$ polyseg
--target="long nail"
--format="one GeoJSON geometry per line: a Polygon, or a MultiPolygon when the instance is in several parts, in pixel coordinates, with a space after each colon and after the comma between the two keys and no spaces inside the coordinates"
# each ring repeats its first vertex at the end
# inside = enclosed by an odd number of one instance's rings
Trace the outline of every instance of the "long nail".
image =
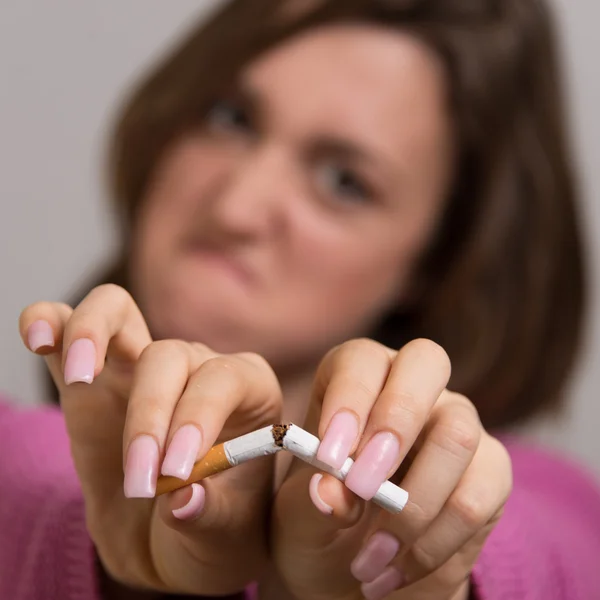
{"type": "Polygon", "coordinates": [[[192,494],[188,502],[183,506],[172,511],[172,514],[178,519],[187,521],[198,517],[204,508],[205,500],[205,490],[203,486],[197,483],[192,483],[192,494]]]}
{"type": "Polygon", "coordinates": [[[360,497],[366,500],[370,500],[387,477],[399,457],[400,446],[397,437],[389,432],[380,432],[373,437],[364,448],[351,468],[346,478],[345,483],[348,488],[360,497]]]}
{"type": "Polygon", "coordinates": [[[73,342],[69,348],[67,354],[64,371],[65,383],[68,385],[77,382],[82,382],[90,384],[93,382],[95,368],[96,354],[95,343],[91,340],[84,337],[73,342]]]}
{"type": "Polygon", "coordinates": [[[361,584],[361,590],[365,600],[382,600],[388,596],[391,593],[401,587],[404,582],[404,578],[400,571],[393,566],[389,566],[385,570],[378,578],[371,582],[361,584]]]}
{"type": "Polygon", "coordinates": [[[340,411],[334,415],[320,444],[317,454],[317,459],[336,469],[340,469],[348,457],[353,446],[358,436],[359,430],[359,426],[357,417],[348,411],[340,411]]]}
{"type": "Polygon", "coordinates": [[[151,498],[155,496],[156,484],[158,469],[159,449],[156,441],[152,436],[146,435],[140,435],[133,440],[130,445],[128,450],[125,470],[124,489],[124,493],[127,498],[151,498]]]}
{"type": "Polygon", "coordinates": [[[202,436],[200,430],[192,424],[188,424],[183,426],[176,431],[170,443],[164,460],[162,466],[161,473],[166,476],[170,476],[179,478],[185,481],[189,478],[199,452],[202,442],[202,436]]]}
{"type": "Polygon", "coordinates": [[[316,508],[322,513],[326,515],[331,515],[333,512],[333,508],[323,500],[319,492],[319,484],[323,477],[323,474],[319,473],[315,473],[311,478],[309,486],[309,494],[312,501],[316,508]]]}
{"type": "Polygon", "coordinates": [[[48,322],[44,320],[37,320],[29,326],[27,332],[28,344],[33,353],[42,347],[53,347],[55,343],[53,330],[48,322]]]}
{"type": "Polygon", "coordinates": [[[385,531],[378,531],[372,535],[365,545],[357,555],[351,564],[351,573],[358,581],[365,582],[372,582],[381,575],[389,564],[397,554],[400,547],[400,543],[396,537],[385,531]]]}

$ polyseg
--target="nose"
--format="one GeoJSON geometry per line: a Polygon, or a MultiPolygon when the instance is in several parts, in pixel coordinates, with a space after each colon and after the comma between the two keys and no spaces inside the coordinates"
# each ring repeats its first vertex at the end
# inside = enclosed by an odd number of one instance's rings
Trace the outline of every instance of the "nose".
{"type": "Polygon", "coordinates": [[[268,235],[276,231],[280,231],[284,221],[284,200],[290,195],[290,170],[287,164],[282,149],[265,146],[253,150],[242,157],[232,159],[232,166],[223,173],[219,182],[214,191],[210,205],[211,218],[221,230],[233,235],[252,238],[268,235]]]}

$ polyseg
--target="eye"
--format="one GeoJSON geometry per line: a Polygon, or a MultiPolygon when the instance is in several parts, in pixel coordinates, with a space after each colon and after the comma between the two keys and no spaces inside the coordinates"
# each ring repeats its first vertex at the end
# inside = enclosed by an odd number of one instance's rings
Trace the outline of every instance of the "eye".
{"type": "Polygon", "coordinates": [[[368,187],[359,176],[354,173],[351,169],[332,162],[321,164],[318,170],[318,180],[320,185],[324,188],[327,193],[332,194],[343,200],[358,203],[367,202],[371,200],[371,194],[368,187]]]}
{"type": "Polygon", "coordinates": [[[209,109],[205,118],[205,122],[209,129],[220,132],[237,131],[252,131],[250,116],[242,105],[232,100],[217,100],[209,109]]]}

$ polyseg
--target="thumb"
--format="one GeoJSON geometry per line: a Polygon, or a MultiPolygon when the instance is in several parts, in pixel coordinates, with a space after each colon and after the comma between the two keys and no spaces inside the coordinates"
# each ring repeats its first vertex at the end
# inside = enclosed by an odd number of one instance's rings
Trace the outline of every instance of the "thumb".
{"type": "Polygon", "coordinates": [[[316,594],[326,598],[347,597],[357,586],[357,582],[350,573],[349,565],[359,549],[371,519],[374,510],[331,475],[318,473],[303,463],[294,463],[293,468],[277,493],[272,517],[273,543],[272,554],[279,570],[288,586],[299,597],[310,597],[316,594]]]}
{"type": "Polygon", "coordinates": [[[243,583],[251,580],[256,574],[264,569],[268,554],[266,530],[268,510],[272,494],[273,458],[268,456],[257,459],[157,498],[157,517],[153,523],[156,533],[155,540],[167,543],[173,539],[175,547],[185,546],[186,552],[160,553],[161,570],[169,576],[182,570],[188,578],[191,573],[198,579],[189,589],[200,589],[196,584],[204,589],[218,590],[221,584],[223,570],[235,565],[235,574],[231,579],[243,583]],[[243,540],[251,540],[253,552],[240,554],[243,540]]]}

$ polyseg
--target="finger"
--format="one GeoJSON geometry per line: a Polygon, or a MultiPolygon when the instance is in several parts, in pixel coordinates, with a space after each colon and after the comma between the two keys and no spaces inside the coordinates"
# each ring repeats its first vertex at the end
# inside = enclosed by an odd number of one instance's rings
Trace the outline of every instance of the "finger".
{"type": "MultiPolygon", "coordinates": [[[[276,377],[264,359],[252,354],[216,355],[205,360],[190,377],[172,415],[167,440],[167,450],[162,469],[163,473],[176,471],[178,477],[187,479],[186,471],[218,441],[233,438],[277,421],[281,410],[281,391],[276,377]]],[[[264,466],[265,459],[255,460],[203,481],[206,497],[201,516],[192,528],[178,529],[193,539],[201,531],[204,538],[208,535],[217,534],[225,528],[229,531],[248,528],[246,516],[252,508],[259,514],[266,499],[265,492],[272,489],[272,469],[264,466]]],[[[176,526],[171,519],[170,526],[176,526]]]]}
{"type": "Polygon", "coordinates": [[[115,359],[136,360],[144,348],[152,341],[144,318],[130,294],[118,285],[106,284],[93,289],[75,309],[65,329],[63,345],[63,368],[66,385],[77,382],[91,383],[103,369],[109,342],[115,359]]]}
{"type": "Polygon", "coordinates": [[[58,302],[37,302],[23,310],[19,319],[19,331],[24,344],[33,352],[43,356],[53,381],[57,388],[62,391],[64,387],[64,380],[61,365],[61,356],[64,330],[74,311],[69,305],[58,302]]]}
{"type": "Polygon", "coordinates": [[[254,550],[235,570],[234,581],[247,581],[265,567],[264,560],[268,553],[265,531],[268,525],[268,508],[272,488],[270,480],[272,473],[263,463],[271,457],[264,457],[240,465],[235,468],[158,498],[156,504],[159,518],[155,522],[158,539],[164,540],[177,535],[187,547],[188,552],[171,557],[166,557],[163,566],[165,573],[177,580],[177,573],[184,573],[188,579],[192,573],[192,589],[218,589],[221,585],[218,574],[231,565],[231,557],[239,554],[240,541],[252,540],[254,550]],[[250,493],[244,484],[245,480],[257,485],[250,493]]]}
{"type": "MultiPolygon", "coordinates": [[[[510,490],[510,470],[507,466],[506,451],[484,448],[476,456],[462,479],[444,504],[441,512],[432,521],[422,537],[413,542],[406,541],[406,530],[411,528],[412,523],[407,527],[405,520],[409,522],[421,513],[417,512],[410,515],[404,513],[385,520],[377,534],[386,540],[387,553],[377,549],[371,539],[364,545],[355,561],[353,572],[357,579],[366,584],[366,596],[376,596],[376,592],[394,584],[384,595],[400,586],[409,586],[436,571],[476,538],[480,530],[489,528],[494,519],[498,516],[510,490]],[[397,541],[394,553],[393,539],[397,541]],[[490,456],[492,451],[496,453],[495,457],[490,456]]],[[[493,441],[493,445],[500,443],[493,441]]]]}
{"type": "Polygon", "coordinates": [[[197,428],[201,433],[201,442],[198,455],[203,456],[220,439],[228,439],[273,423],[280,417],[282,397],[277,377],[264,359],[252,354],[236,354],[234,355],[218,355],[205,360],[191,376],[173,414],[169,436],[169,441],[166,460],[173,465],[180,462],[178,458],[184,444],[179,445],[176,437],[183,427],[191,425],[197,428]]]}
{"type": "Polygon", "coordinates": [[[321,419],[319,426],[319,436],[322,440],[316,458],[336,469],[340,469],[346,460],[355,449],[367,423],[369,413],[385,384],[392,362],[390,351],[379,343],[362,339],[348,342],[330,352],[322,362],[316,375],[313,401],[322,405],[321,419]]]}
{"type": "Polygon", "coordinates": [[[173,518],[183,521],[192,521],[200,517],[205,504],[206,493],[204,487],[198,483],[194,483],[172,493],[168,503],[161,503],[164,508],[166,506],[170,514],[163,510],[162,515],[165,520],[173,518]]]}
{"type": "Polygon", "coordinates": [[[445,392],[434,410],[423,434],[423,441],[411,465],[402,481],[403,488],[408,492],[409,500],[402,513],[393,522],[395,531],[405,544],[411,544],[425,532],[437,517],[469,468],[478,450],[482,428],[476,411],[468,400],[457,394],[445,392]]]}
{"type": "Polygon", "coordinates": [[[63,303],[39,302],[29,306],[22,311],[19,320],[19,330],[23,342],[30,351],[44,355],[55,352],[59,349],[62,342],[64,327],[73,312],[71,307],[63,303]]]}
{"type": "MultiPolygon", "coordinates": [[[[137,363],[128,403],[126,420],[123,434],[124,480],[124,490],[126,497],[150,498],[154,497],[160,457],[164,455],[164,451],[173,414],[187,385],[189,376],[206,360],[215,356],[208,348],[174,340],[163,340],[148,345],[142,353],[137,363]]],[[[196,447],[188,451],[187,462],[191,461],[190,472],[199,451],[200,432],[197,428],[196,447]]]]}
{"type": "Polygon", "coordinates": [[[512,488],[512,477],[509,456],[502,444],[490,436],[485,434],[480,448],[467,471],[439,514],[433,521],[424,534],[412,544],[408,552],[401,561],[408,580],[413,581],[421,578],[441,567],[481,530],[488,528],[499,516],[512,488]]]}
{"type": "Polygon", "coordinates": [[[375,510],[353,494],[340,482],[331,476],[317,473],[310,467],[300,464],[286,479],[276,496],[272,516],[273,545],[272,554],[276,563],[281,565],[291,577],[296,577],[293,587],[296,591],[304,589],[310,590],[319,589],[324,597],[351,597],[351,591],[356,590],[356,582],[347,567],[358,548],[375,510]],[[289,564],[297,565],[290,574],[289,564]],[[340,594],[340,589],[347,588],[347,594],[340,594]],[[314,558],[317,554],[320,560],[315,563],[314,558]]]}
{"type": "Polygon", "coordinates": [[[384,387],[376,403],[370,413],[368,422],[357,453],[357,458],[346,478],[346,485],[363,499],[370,500],[384,481],[397,469],[419,435],[432,409],[448,382],[450,375],[450,362],[446,353],[436,344],[427,340],[415,340],[402,348],[395,359],[384,387]]]}
{"type": "Polygon", "coordinates": [[[19,330],[23,342],[29,350],[45,357],[46,363],[54,382],[60,390],[64,384],[60,362],[60,354],[62,347],[64,329],[72,314],[73,310],[70,306],[62,303],[39,302],[25,308],[20,315],[19,324],[19,330]]]}
{"type": "Polygon", "coordinates": [[[399,591],[395,588],[387,590],[385,597],[389,600],[436,600],[440,599],[455,600],[467,597],[471,573],[485,543],[498,520],[494,517],[484,528],[479,530],[463,547],[433,573],[412,583],[401,582],[399,591]]]}

